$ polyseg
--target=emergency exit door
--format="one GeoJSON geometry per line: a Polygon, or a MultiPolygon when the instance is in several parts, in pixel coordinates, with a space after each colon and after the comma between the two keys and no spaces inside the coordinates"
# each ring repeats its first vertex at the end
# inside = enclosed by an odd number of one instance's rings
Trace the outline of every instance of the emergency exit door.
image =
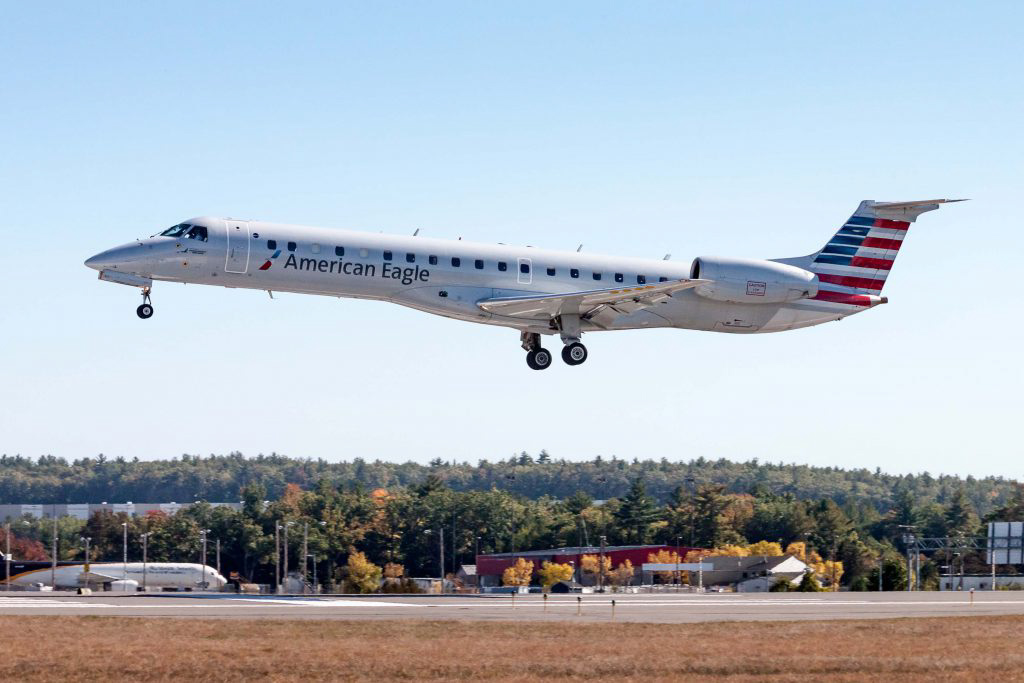
{"type": "Polygon", "coordinates": [[[248,267],[250,246],[250,239],[248,223],[243,221],[226,221],[227,237],[227,243],[225,272],[232,273],[245,273],[248,267]]]}

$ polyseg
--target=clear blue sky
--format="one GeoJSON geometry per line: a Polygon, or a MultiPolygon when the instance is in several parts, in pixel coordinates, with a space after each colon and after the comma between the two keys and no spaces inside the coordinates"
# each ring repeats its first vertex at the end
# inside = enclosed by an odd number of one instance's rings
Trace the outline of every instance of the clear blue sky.
{"type": "Polygon", "coordinates": [[[396,3],[292,3],[80,3],[7,6],[0,32],[4,55],[0,78],[0,227],[5,248],[1,312],[0,453],[156,458],[237,450],[340,459],[493,459],[546,447],[555,457],[751,458],[847,467],[1020,476],[1022,177],[1022,11],[1018,3],[396,3]],[[153,320],[136,319],[137,290],[101,282],[81,262],[95,252],[201,214],[516,243],[637,256],[793,256],[815,251],[861,199],[910,200],[936,197],[974,198],[926,215],[914,226],[886,288],[891,304],[841,322],[779,335],[732,336],[678,330],[589,335],[587,365],[528,371],[514,331],[455,322],[386,304],[175,285],[157,285],[153,320]]]}

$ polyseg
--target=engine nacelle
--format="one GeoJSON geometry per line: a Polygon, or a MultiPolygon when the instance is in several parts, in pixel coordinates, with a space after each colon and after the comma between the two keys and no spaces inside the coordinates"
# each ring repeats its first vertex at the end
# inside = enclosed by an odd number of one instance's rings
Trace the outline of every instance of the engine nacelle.
{"type": "Polygon", "coordinates": [[[717,301],[733,303],[757,303],[774,304],[794,301],[804,298],[813,298],[818,292],[818,279],[816,274],[794,266],[765,260],[697,257],[691,267],[691,278],[713,280],[709,283],[698,285],[694,290],[698,295],[717,301]]]}

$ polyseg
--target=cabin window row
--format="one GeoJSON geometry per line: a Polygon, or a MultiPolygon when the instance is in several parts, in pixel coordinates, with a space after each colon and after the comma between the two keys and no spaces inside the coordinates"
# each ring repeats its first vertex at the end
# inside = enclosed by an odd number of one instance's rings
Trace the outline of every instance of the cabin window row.
{"type": "MultiPolygon", "coordinates": [[[[416,253],[406,252],[403,257],[407,263],[417,263],[417,257],[416,253]]],[[[523,274],[529,274],[531,270],[530,263],[520,262],[518,271],[523,274]]],[[[383,261],[394,261],[394,251],[385,249],[382,253],[383,261]]],[[[481,270],[485,269],[485,261],[481,259],[473,259],[474,269],[481,270]]],[[[508,272],[508,261],[497,261],[497,269],[501,272],[508,272]]],[[[345,257],[345,246],[335,246],[334,251],[336,257],[345,257]]],[[[459,257],[451,257],[450,262],[452,267],[460,268],[463,260],[459,257]]],[[[440,262],[437,255],[428,255],[427,259],[428,265],[436,265],[440,262]]],[[[626,280],[624,273],[614,273],[613,278],[616,283],[622,283],[626,280]]],[[[546,267],[546,274],[551,277],[557,277],[558,269],[554,267],[546,267]]],[[[569,273],[570,277],[574,279],[580,278],[580,269],[570,268],[569,273]]],[[[637,284],[646,284],[648,280],[647,275],[635,275],[637,284]]],[[[594,281],[600,281],[604,278],[602,272],[593,271],[591,275],[594,281]]],[[[294,252],[298,246],[295,241],[289,241],[286,245],[288,251],[294,252]]],[[[277,240],[267,240],[268,249],[277,250],[277,240]]],[[[312,244],[312,253],[320,253],[321,249],[320,244],[312,244]]],[[[368,255],[368,249],[359,249],[359,256],[365,259],[368,255]]],[[[658,282],[666,282],[669,278],[660,275],[658,282]]]]}

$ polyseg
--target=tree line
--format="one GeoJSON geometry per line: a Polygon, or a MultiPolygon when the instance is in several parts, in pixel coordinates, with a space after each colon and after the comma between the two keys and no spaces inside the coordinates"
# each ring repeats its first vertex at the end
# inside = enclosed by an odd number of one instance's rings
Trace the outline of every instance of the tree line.
{"type": "MultiPolygon", "coordinates": [[[[354,565],[382,568],[386,577],[435,576],[472,562],[475,554],[597,544],[602,536],[609,545],[659,543],[741,552],[752,547],[803,547],[824,566],[839,567],[842,584],[857,589],[900,588],[907,579],[902,536],[910,526],[921,536],[983,535],[986,519],[1024,519],[1024,488],[1008,481],[874,475],[839,470],[724,462],[632,463],[617,460],[565,463],[542,458],[470,466],[435,462],[431,466],[363,464],[376,473],[390,472],[390,486],[367,486],[378,475],[339,479],[339,466],[272,456],[251,464],[283,476],[293,468],[328,469],[317,481],[286,482],[275,495],[261,476],[244,483],[235,497],[242,502],[240,509],[212,506],[202,500],[172,517],[156,512],[136,518],[101,510],[84,522],[65,517],[59,521],[60,559],[82,559],[82,536],[92,538],[93,560],[121,560],[123,524],[128,524],[130,558],[140,560],[140,534],[148,532],[150,561],[198,561],[201,530],[208,529],[208,563],[213,564],[213,544],[220,540],[222,572],[260,583],[273,583],[282,559],[275,550],[286,526],[288,566],[294,569],[314,560],[319,582],[337,587],[354,580],[354,565]],[[544,491],[543,481],[564,490],[548,472],[574,473],[583,484],[562,497],[544,491]],[[803,476],[798,491],[769,482],[803,476]],[[632,476],[610,496],[607,491],[618,476],[632,476]],[[539,490],[523,495],[523,480],[536,482],[539,490]],[[743,472],[746,490],[729,478],[743,472]],[[495,479],[494,471],[515,475],[495,479]],[[666,494],[671,472],[677,477],[666,494]],[[400,472],[410,483],[396,483],[400,472]],[[832,493],[813,496],[827,487],[832,493]]],[[[37,466],[51,476],[62,471],[188,471],[254,474],[247,461],[228,456],[153,463],[19,463],[17,470],[30,477],[37,466]]],[[[48,557],[51,522],[26,518],[14,522],[14,536],[42,559],[48,557]]],[[[937,585],[942,559],[922,563],[925,587],[937,585]]],[[[968,571],[982,566],[983,556],[967,557],[968,571]]],[[[128,499],[116,489],[105,489],[104,499],[128,499]]],[[[342,463],[354,473],[358,463],[342,463]]]]}

